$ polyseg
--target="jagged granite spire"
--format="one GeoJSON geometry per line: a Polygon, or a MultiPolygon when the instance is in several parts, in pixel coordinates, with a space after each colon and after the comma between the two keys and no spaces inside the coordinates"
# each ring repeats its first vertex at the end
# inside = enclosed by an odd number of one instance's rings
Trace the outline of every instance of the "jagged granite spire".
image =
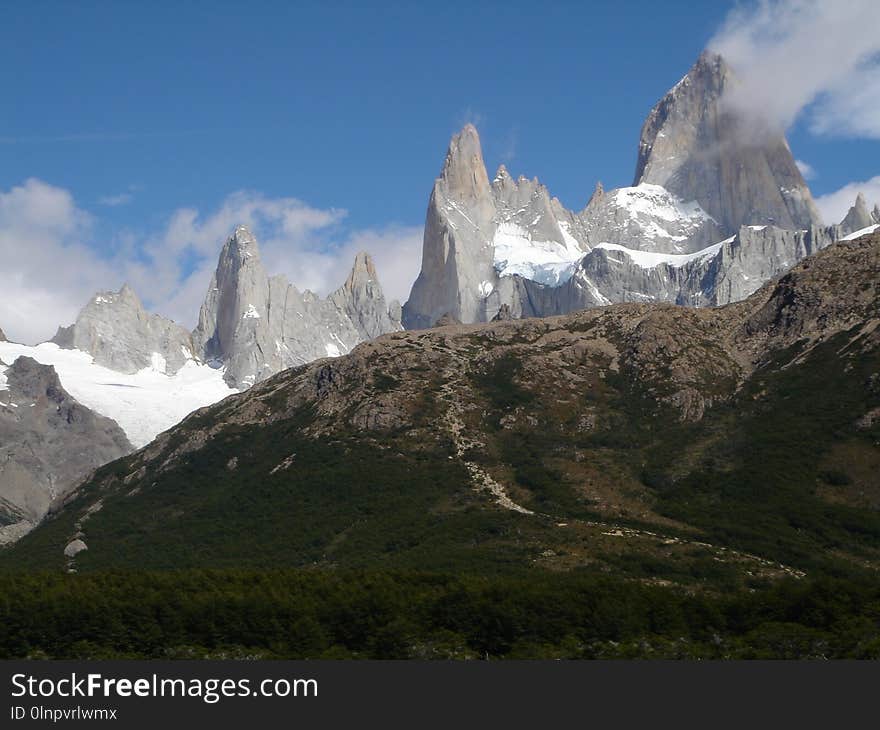
{"type": "Polygon", "coordinates": [[[840,230],[843,235],[847,235],[873,225],[877,222],[870,211],[863,193],[859,192],[855,202],[846,215],[840,224],[840,230]]]}
{"type": "Polygon", "coordinates": [[[880,224],[880,204],[875,204],[872,212],[872,216],[875,223],[880,224]]]}
{"type": "Polygon", "coordinates": [[[247,227],[239,224],[224,244],[205,299],[200,311],[198,324],[193,333],[193,341],[198,353],[208,362],[223,363],[227,369],[227,381],[237,388],[245,378],[252,377],[251,384],[262,376],[267,355],[273,348],[270,334],[265,326],[269,313],[269,278],[262,264],[258,243],[247,227]]]}
{"type": "Polygon", "coordinates": [[[743,225],[774,225],[787,229],[804,229],[821,224],[820,216],[783,135],[743,116],[724,103],[724,92],[737,84],[734,73],[719,54],[704,52],[687,74],[661,99],[648,116],[642,128],[634,184],[649,183],[662,186],[685,201],[695,201],[720,224],[725,234],[733,234],[743,225]]]}
{"type": "Polygon", "coordinates": [[[428,205],[424,234],[421,271],[403,308],[403,323],[408,328],[427,328],[447,312],[464,322],[485,320],[482,300],[483,282],[494,282],[493,253],[491,243],[495,229],[495,205],[482,154],[479,136],[473,124],[467,124],[450,142],[440,176],[436,179],[428,205]]]}
{"type": "Polygon", "coordinates": [[[366,254],[359,254],[346,283],[325,300],[309,291],[301,292],[282,275],[269,277],[262,263],[257,240],[246,226],[238,226],[225,243],[200,313],[198,326],[192,334],[197,353],[207,361],[224,369],[224,378],[231,387],[245,388],[282,370],[324,357],[345,354],[361,341],[400,328],[399,304],[386,305],[373,262],[366,254]]]}
{"type": "Polygon", "coordinates": [[[372,259],[367,252],[359,252],[356,256],[352,269],[345,283],[329,296],[331,300],[346,313],[364,340],[372,339],[382,334],[402,329],[400,304],[395,300],[387,303],[372,259]]]}
{"type": "Polygon", "coordinates": [[[1,327],[0,329],[0,342],[3,342],[8,341],[4,333],[1,327]]]}
{"type": "Polygon", "coordinates": [[[168,374],[176,373],[188,360],[193,359],[193,346],[189,331],[169,319],[147,312],[134,290],[126,283],[118,292],[106,291],[98,292],[80,312],[75,323],[67,327],[60,327],[51,341],[63,348],[80,350],[91,354],[96,363],[120,372],[132,373],[151,367],[168,374]]]}

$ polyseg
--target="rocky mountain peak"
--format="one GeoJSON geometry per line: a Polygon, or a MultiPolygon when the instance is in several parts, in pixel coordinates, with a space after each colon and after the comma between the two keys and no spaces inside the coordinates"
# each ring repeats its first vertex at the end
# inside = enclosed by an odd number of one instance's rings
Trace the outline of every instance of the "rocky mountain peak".
{"type": "Polygon", "coordinates": [[[12,389],[25,398],[37,399],[41,397],[47,397],[56,403],[63,399],[64,392],[55,368],[51,365],[44,365],[27,356],[19,356],[13,363],[6,372],[7,385],[12,389]]]}
{"type": "Polygon", "coordinates": [[[97,364],[125,373],[133,373],[150,366],[168,374],[176,373],[193,355],[191,338],[188,331],[170,320],[146,311],[140,298],[127,282],[118,292],[99,291],[80,312],[75,323],[67,327],[60,327],[51,341],[64,349],[77,349],[90,354],[97,364]]]}
{"type": "Polygon", "coordinates": [[[726,234],[733,234],[743,225],[774,225],[787,229],[805,229],[821,223],[819,213],[782,133],[761,125],[757,134],[757,121],[725,101],[728,93],[736,90],[738,83],[732,69],[719,54],[704,52],[690,70],[652,109],[642,128],[634,185],[648,183],[662,186],[684,201],[695,201],[716,220],[726,234]]]}
{"type": "Polygon", "coordinates": [[[130,301],[143,309],[143,306],[141,301],[134,289],[126,282],[120,289],[116,296],[121,299],[130,301]]]}
{"type": "Polygon", "coordinates": [[[229,243],[234,245],[236,251],[243,256],[259,256],[259,247],[256,238],[246,225],[238,224],[229,239],[229,243]]]}
{"type": "Polygon", "coordinates": [[[8,341],[4,333],[1,327],[0,329],[0,342],[3,342],[8,341]]]}
{"type": "MultiPolygon", "coordinates": [[[[402,313],[404,325],[409,328],[428,328],[446,311],[465,321],[483,320],[485,290],[495,278],[492,242],[495,233],[497,212],[493,188],[488,179],[477,130],[469,123],[451,139],[440,176],[435,182],[428,205],[424,229],[421,270],[402,313]]],[[[496,179],[496,185],[513,194],[517,187],[507,175],[496,179]]]]}
{"type": "Polygon", "coordinates": [[[355,288],[359,283],[377,281],[378,277],[373,260],[368,252],[362,251],[356,254],[352,268],[344,286],[350,289],[355,288]]]}
{"type": "Polygon", "coordinates": [[[246,388],[281,370],[324,357],[344,354],[359,342],[400,328],[400,306],[397,302],[386,303],[373,261],[366,252],[358,252],[345,284],[325,299],[309,291],[301,292],[282,275],[269,277],[262,263],[256,237],[244,226],[238,226],[226,241],[200,312],[199,323],[192,336],[196,352],[208,362],[224,368],[224,378],[231,387],[246,388]]]}
{"type": "Polygon", "coordinates": [[[402,329],[400,318],[400,305],[395,300],[387,304],[372,257],[367,252],[359,252],[356,256],[350,273],[344,285],[330,295],[329,299],[344,313],[356,328],[361,339],[368,340],[385,333],[402,329]]]}
{"type": "Polygon", "coordinates": [[[872,212],[872,216],[874,220],[874,222],[880,224],[880,204],[875,204],[872,212]]]}
{"type": "Polygon", "coordinates": [[[605,196],[605,190],[601,181],[598,181],[595,186],[593,191],[587,203],[585,210],[590,210],[601,204],[605,196]]]}
{"type": "Polygon", "coordinates": [[[854,203],[840,224],[841,233],[845,235],[867,228],[875,223],[874,217],[868,207],[867,202],[863,193],[859,192],[854,203]]]}
{"type": "Polygon", "coordinates": [[[452,137],[442,169],[440,180],[447,194],[454,199],[467,203],[481,199],[490,194],[490,186],[482,154],[480,139],[476,128],[470,122],[457,134],[452,137]]]}
{"type": "Polygon", "coordinates": [[[496,182],[509,179],[513,180],[511,176],[505,165],[501,163],[498,168],[493,182],[496,182]]]}
{"type": "Polygon", "coordinates": [[[121,428],[111,419],[98,415],[75,400],[65,391],[54,366],[42,364],[27,356],[19,356],[8,369],[0,365],[5,381],[3,397],[6,407],[0,410],[0,544],[18,539],[43,517],[53,501],[67,494],[92,470],[131,451],[132,447],[121,428]]]}

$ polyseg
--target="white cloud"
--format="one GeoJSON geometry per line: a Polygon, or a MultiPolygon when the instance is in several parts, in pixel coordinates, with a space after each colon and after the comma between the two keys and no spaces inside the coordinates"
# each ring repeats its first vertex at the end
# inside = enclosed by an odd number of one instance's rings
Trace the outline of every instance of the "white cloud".
{"type": "Polygon", "coordinates": [[[128,204],[133,200],[133,195],[130,193],[121,193],[115,195],[103,196],[98,199],[98,203],[101,205],[111,207],[116,207],[128,204]]]}
{"type": "Polygon", "coordinates": [[[117,289],[128,280],[149,308],[192,328],[223,243],[236,224],[246,223],[258,237],[269,274],[284,274],[297,286],[324,295],[344,282],[357,251],[366,250],[373,255],[386,296],[404,301],[417,274],[421,255],[421,227],[390,226],[373,230],[348,230],[344,225],[346,210],[319,209],[293,198],[270,198],[254,192],[237,192],[227,197],[217,209],[205,215],[192,207],[174,210],[160,230],[149,232],[119,231],[108,246],[98,247],[95,238],[96,219],[76,205],[70,192],[34,179],[0,194],[0,256],[4,262],[0,295],[0,325],[11,339],[30,343],[51,338],[58,325],[70,324],[89,297],[100,289],[117,289]]]}
{"type": "Polygon", "coordinates": [[[728,93],[727,102],[778,128],[787,129],[806,110],[811,129],[818,133],[880,138],[880,91],[878,55],[880,51],[880,36],[877,32],[877,1],[873,0],[761,0],[733,9],[709,46],[725,57],[737,73],[742,85],[728,93]]]}
{"type": "Polygon", "coordinates": [[[101,286],[112,286],[117,278],[111,266],[97,258],[86,244],[92,235],[93,221],[89,215],[78,208],[69,192],[34,179],[29,179],[22,184],[0,193],[0,258],[3,262],[0,295],[0,325],[10,338],[28,341],[51,336],[58,325],[69,321],[71,313],[84,303],[84,294],[101,286]]]}
{"type": "Polygon", "coordinates": [[[800,160],[795,160],[796,165],[801,174],[804,178],[806,180],[814,179],[817,175],[817,174],[813,167],[808,163],[804,161],[800,160]]]}
{"type": "Polygon", "coordinates": [[[880,201],[880,174],[866,181],[858,182],[852,182],[831,193],[814,198],[825,222],[838,223],[843,219],[854,202],[858,193],[863,193],[870,209],[880,201]]]}

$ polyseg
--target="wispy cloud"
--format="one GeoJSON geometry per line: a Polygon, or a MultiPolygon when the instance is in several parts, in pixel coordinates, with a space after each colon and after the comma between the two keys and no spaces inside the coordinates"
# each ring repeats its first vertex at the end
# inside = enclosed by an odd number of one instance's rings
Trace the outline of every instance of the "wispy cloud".
{"type": "Polygon", "coordinates": [[[98,199],[98,204],[109,207],[116,207],[125,205],[129,203],[133,200],[133,194],[128,192],[113,195],[103,196],[98,199]]]}
{"type": "Polygon", "coordinates": [[[857,195],[863,193],[870,207],[880,202],[880,174],[868,180],[851,182],[832,192],[816,198],[815,201],[825,221],[835,223],[840,222],[854,203],[857,195]]]}
{"type": "Polygon", "coordinates": [[[807,180],[815,179],[817,176],[815,169],[808,163],[802,160],[797,159],[795,163],[802,176],[807,180]]]}
{"type": "Polygon", "coordinates": [[[519,141],[519,132],[518,127],[514,126],[508,132],[502,141],[500,156],[501,161],[508,164],[516,157],[519,141]]]}
{"type": "Polygon", "coordinates": [[[461,113],[457,121],[457,128],[455,131],[462,128],[467,124],[471,124],[479,129],[485,123],[485,115],[479,111],[467,106],[461,113]]]}
{"type": "Polygon", "coordinates": [[[345,227],[346,210],[317,208],[295,198],[270,198],[257,192],[241,191],[229,195],[217,208],[205,212],[192,208],[178,208],[154,231],[118,231],[110,246],[98,246],[95,231],[101,221],[79,207],[70,192],[33,178],[6,191],[0,189],[0,260],[4,261],[0,302],[0,325],[10,338],[32,343],[52,337],[58,325],[69,324],[94,291],[119,288],[127,280],[152,309],[189,327],[194,325],[223,241],[239,222],[250,226],[259,239],[269,273],[285,275],[300,288],[325,294],[343,283],[357,251],[366,250],[373,254],[386,295],[404,301],[419,270],[422,227],[389,226],[368,230],[345,227]]]}
{"type": "Polygon", "coordinates": [[[820,134],[880,138],[880,35],[877,31],[878,9],[876,0],[761,0],[737,6],[708,46],[724,55],[736,72],[742,83],[729,93],[726,102],[753,116],[759,114],[762,122],[786,130],[802,115],[806,116],[810,129],[820,134]]]}

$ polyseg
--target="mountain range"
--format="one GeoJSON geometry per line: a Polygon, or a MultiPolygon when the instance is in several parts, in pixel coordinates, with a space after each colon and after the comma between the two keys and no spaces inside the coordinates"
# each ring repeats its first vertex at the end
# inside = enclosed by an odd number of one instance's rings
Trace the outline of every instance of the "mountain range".
{"type": "Polygon", "coordinates": [[[880,493],[875,475],[880,463],[880,232],[827,247],[741,302],[714,309],[631,302],[558,316],[393,332],[359,345],[349,354],[283,371],[222,402],[197,411],[139,451],[100,468],[1,559],[36,568],[86,571],[117,568],[300,567],[468,570],[537,565],[559,570],[586,568],[643,578],[646,563],[656,578],[698,587],[706,569],[733,587],[839,571],[880,568],[880,493]]]}
{"type": "MultiPolygon", "coordinates": [[[[0,531],[13,540],[34,526],[52,505],[62,503],[91,471],[136,449],[156,450],[156,438],[195,410],[271,380],[279,373],[315,362],[321,376],[314,392],[333,393],[339,369],[324,359],[347,356],[363,343],[390,336],[430,361],[432,337],[408,333],[440,325],[453,326],[558,316],[619,303],[715,308],[744,300],[802,260],[838,241],[856,240],[880,228],[880,208],[860,195],[841,223],[824,225],[783,134],[725,106],[725,93],[737,85],[736,73],[716,54],[704,53],[688,72],[651,110],[641,130],[633,186],[607,191],[598,183],[581,212],[568,211],[537,179],[513,178],[503,164],[490,181],[476,128],[468,124],[452,138],[426,213],[421,268],[405,306],[386,300],[370,255],[359,253],[345,282],[325,299],[265,270],[256,238],[246,227],[238,226],[223,245],[194,330],[147,311],[131,287],[96,293],[71,326],[61,327],[51,341],[32,347],[7,342],[0,330],[0,387],[9,402],[0,404],[0,422],[5,434],[0,461],[0,531]]],[[[359,406],[353,424],[386,426],[406,422],[400,403],[385,403],[385,391],[380,386],[359,406]]],[[[701,390],[676,390],[689,418],[713,406],[701,390]]],[[[381,379],[391,392],[396,375],[381,379]]]]}

